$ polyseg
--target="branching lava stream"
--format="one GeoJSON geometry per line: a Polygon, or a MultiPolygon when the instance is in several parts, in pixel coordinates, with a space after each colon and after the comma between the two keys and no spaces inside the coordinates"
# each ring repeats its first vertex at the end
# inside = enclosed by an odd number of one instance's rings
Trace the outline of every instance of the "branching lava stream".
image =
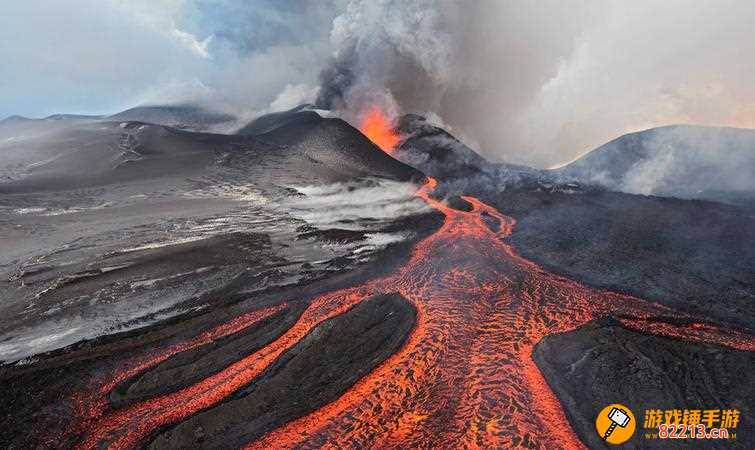
{"type": "Polygon", "coordinates": [[[576,448],[584,447],[570,427],[563,410],[531,358],[533,346],[546,335],[573,329],[592,319],[610,314],[625,318],[625,325],[650,333],[704,341],[752,351],[755,343],[751,337],[699,324],[677,327],[648,319],[658,316],[686,317],[662,306],[629,296],[594,289],[550,273],[521,257],[503,240],[512,233],[514,221],[473,197],[463,197],[474,207],[470,213],[452,209],[429,196],[437,183],[431,178],[416,194],[446,216],[442,228],[416,245],[408,261],[393,275],[316,297],[295,325],[274,342],[206,379],[184,389],[115,411],[101,405],[99,416],[83,405],[88,414],[81,448],[133,448],[158,429],[218,403],[233,392],[249,383],[282,353],[303,338],[318,323],[342,313],[372,294],[398,292],[417,308],[417,324],[403,347],[333,402],[275,430],[249,444],[248,448],[330,447],[429,448],[489,447],[576,448]],[[493,229],[486,222],[498,222],[493,229]]]}

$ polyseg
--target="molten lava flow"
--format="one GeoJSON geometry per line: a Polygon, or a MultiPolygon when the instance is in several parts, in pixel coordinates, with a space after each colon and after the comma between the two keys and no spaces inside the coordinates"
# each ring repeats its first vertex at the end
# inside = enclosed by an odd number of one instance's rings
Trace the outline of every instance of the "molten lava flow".
{"type": "Polygon", "coordinates": [[[285,351],[296,344],[321,322],[340,314],[375,293],[399,292],[417,307],[417,324],[404,346],[335,401],[272,431],[248,447],[262,449],[304,447],[313,442],[326,442],[332,448],[495,447],[582,448],[559,403],[531,358],[533,346],[547,334],[571,330],[594,318],[612,314],[623,318],[628,327],[667,336],[710,341],[740,349],[755,350],[753,338],[693,322],[685,327],[672,326],[667,322],[653,322],[653,317],[672,317],[670,309],[629,296],[593,289],[548,272],[521,257],[503,240],[513,231],[514,221],[473,197],[464,197],[474,208],[469,212],[455,210],[429,196],[436,183],[432,178],[416,194],[446,216],[442,228],[416,245],[408,261],[394,274],[358,286],[316,296],[296,324],[274,342],[190,387],[91,418],[81,447],[133,448],[157,429],[216,405],[241,387],[248,384],[285,351]],[[482,217],[492,217],[500,223],[494,232],[482,217]]]}
{"type": "MultiPolygon", "coordinates": [[[[166,348],[154,351],[123,363],[117,372],[103,380],[95,381],[96,386],[92,390],[76,393],[73,398],[74,411],[80,422],[78,426],[85,427],[89,426],[91,422],[101,418],[110,409],[107,399],[108,394],[121,382],[159,364],[175,354],[189,350],[208,343],[214,340],[240,332],[256,324],[260,321],[284,309],[286,305],[281,304],[243,314],[229,321],[201,333],[191,339],[166,348]]],[[[58,441],[51,436],[49,445],[58,441]]]]}
{"type": "Polygon", "coordinates": [[[396,145],[400,141],[400,137],[395,132],[391,122],[381,109],[377,107],[373,107],[366,112],[363,116],[359,127],[360,131],[385,152],[392,153],[396,145]]]}

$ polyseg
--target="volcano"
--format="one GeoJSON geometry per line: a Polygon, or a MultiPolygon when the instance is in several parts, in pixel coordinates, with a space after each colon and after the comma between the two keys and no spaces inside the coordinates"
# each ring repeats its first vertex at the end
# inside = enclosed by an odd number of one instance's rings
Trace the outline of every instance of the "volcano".
{"type": "Polygon", "coordinates": [[[628,193],[715,201],[728,203],[753,205],[755,201],[755,186],[751,174],[755,172],[755,131],[746,129],[677,125],[651,129],[622,136],[598,148],[554,172],[558,174],[628,193]]]}
{"type": "MultiPolygon", "coordinates": [[[[155,110],[138,110],[106,117],[67,118],[54,127],[16,119],[2,123],[4,159],[0,187],[0,231],[4,238],[0,339],[1,441],[6,447],[115,448],[364,448],[604,448],[593,424],[595,414],[610,403],[625,402],[639,418],[645,409],[728,408],[748,417],[752,404],[754,249],[738,242],[755,240],[752,212],[748,205],[631,194],[562,174],[490,162],[440,128],[413,114],[397,120],[395,129],[376,128],[369,114],[362,123],[364,134],[341,119],[325,117],[307,105],[256,119],[226,134],[208,132],[204,124],[226,123],[230,118],[167,109],[180,124],[148,122],[155,110]]],[[[726,448],[752,447],[752,425],[742,420],[737,439],[712,443],[726,448]]],[[[638,433],[629,444],[639,448],[665,448],[665,441],[643,439],[638,433]]]]}

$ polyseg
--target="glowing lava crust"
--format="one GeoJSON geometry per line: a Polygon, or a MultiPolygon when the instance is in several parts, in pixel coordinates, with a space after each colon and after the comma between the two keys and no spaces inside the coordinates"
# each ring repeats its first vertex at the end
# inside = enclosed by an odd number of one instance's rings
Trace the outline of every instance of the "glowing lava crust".
{"type": "Polygon", "coordinates": [[[342,313],[372,294],[398,292],[417,308],[417,323],[403,347],[333,402],[272,431],[247,446],[260,449],[326,446],[332,448],[474,448],[481,447],[578,448],[584,447],[570,427],[561,406],[530,357],[534,345],[547,334],[571,330],[595,318],[609,314],[624,318],[627,326],[650,333],[716,343],[739,349],[754,350],[755,342],[749,337],[698,324],[676,327],[650,320],[657,316],[685,317],[658,305],[632,297],[593,289],[553,274],[520,257],[504,239],[511,234],[515,221],[473,197],[464,197],[474,208],[469,212],[455,210],[429,197],[437,182],[431,178],[416,194],[446,216],[442,228],[416,245],[408,261],[393,275],[316,297],[295,325],[274,342],[202,381],[181,390],[115,410],[107,405],[106,394],[121,379],[214,336],[234,332],[276,311],[271,309],[253,313],[222,329],[208,332],[180,349],[167,350],[120,373],[77,398],[84,440],[79,447],[134,448],[163,426],[178,422],[199,411],[217,404],[255,378],[283,352],[304,338],[318,323],[342,313]],[[498,222],[493,231],[485,222],[498,222]]]}

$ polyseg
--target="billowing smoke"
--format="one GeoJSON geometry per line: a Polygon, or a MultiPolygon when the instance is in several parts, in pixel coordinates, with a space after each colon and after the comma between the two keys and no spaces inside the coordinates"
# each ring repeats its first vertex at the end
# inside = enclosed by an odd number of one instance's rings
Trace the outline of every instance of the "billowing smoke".
{"type": "Polygon", "coordinates": [[[541,86],[556,74],[561,60],[573,52],[578,34],[587,24],[589,8],[569,6],[557,1],[517,4],[502,2],[469,2],[385,1],[351,1],[346,11],[334,20],[331,41],[337,50],[333,62],[323,71],[319,102],[325,106],[340,108],[348,120],[361,113],[366,105],[377,103],[392,114],[411,112],[432,113],[488,158],[532,162],[518,156],[519,146],[516,117],[530,105],[541,86]]]}
{"type": "Polygon", "coordinates": [[[744,56],[755,51],[755,33],[750,25],[755,19],[755,7],[749,2],[690,4],[684,1],[656,2],[598,2],[587,4],[554,1],[534,2],[500,2],[364,1],[354,0],[334,19],[330,39],[335,53],[321,74],[318,104],[339,110],[348,120],[355,121],[366,105],[377,104],[393,115],[410,112],[431,113],[488,159],[546,167],[564,163],[625,132],[674,123],[755,126],[755,89],[745,81],[755,69],[755,59],[744,56]]]}
{"type": "Polygon", "coordinates": [[[740,1],[695,2],[686,0],[568,2],[549,0],[535,2],[395,0],[325,0],[311,3],[292,0],[172,0],[167,2],[108,0],[73,0],[64,6],[47,5],[48,14],[38,15],[32,2],[13,2],[0,18],[0,37],[11,44],[0,49],[6,83],[0,87],[0,115],[66,112],[107,112],[141,103],[198,102],[238,115],[242,121],[303,102],[318,102],[355,123],[367,105],[379,105],[391,116],[413,112],[434,117],[488,159],[548,167],[564,163],[626,132],[675,123],[755,127],[755,57],[755,2],[740,1]]]}
{"type": "Polygon", "coordinates": [[[595,173],[592,181],[626,192],[648,195],[667,195],[684,198],[698,198],[731,201],[744,198],[751,203],[755,195],[755,179],[751,176],[755,168],[755,132],[747,130],[679,126],[663,128],[638,135],[634,147],[643,156],[620,177],[603,180],[596,178],[601,174],[595,173]]]}

